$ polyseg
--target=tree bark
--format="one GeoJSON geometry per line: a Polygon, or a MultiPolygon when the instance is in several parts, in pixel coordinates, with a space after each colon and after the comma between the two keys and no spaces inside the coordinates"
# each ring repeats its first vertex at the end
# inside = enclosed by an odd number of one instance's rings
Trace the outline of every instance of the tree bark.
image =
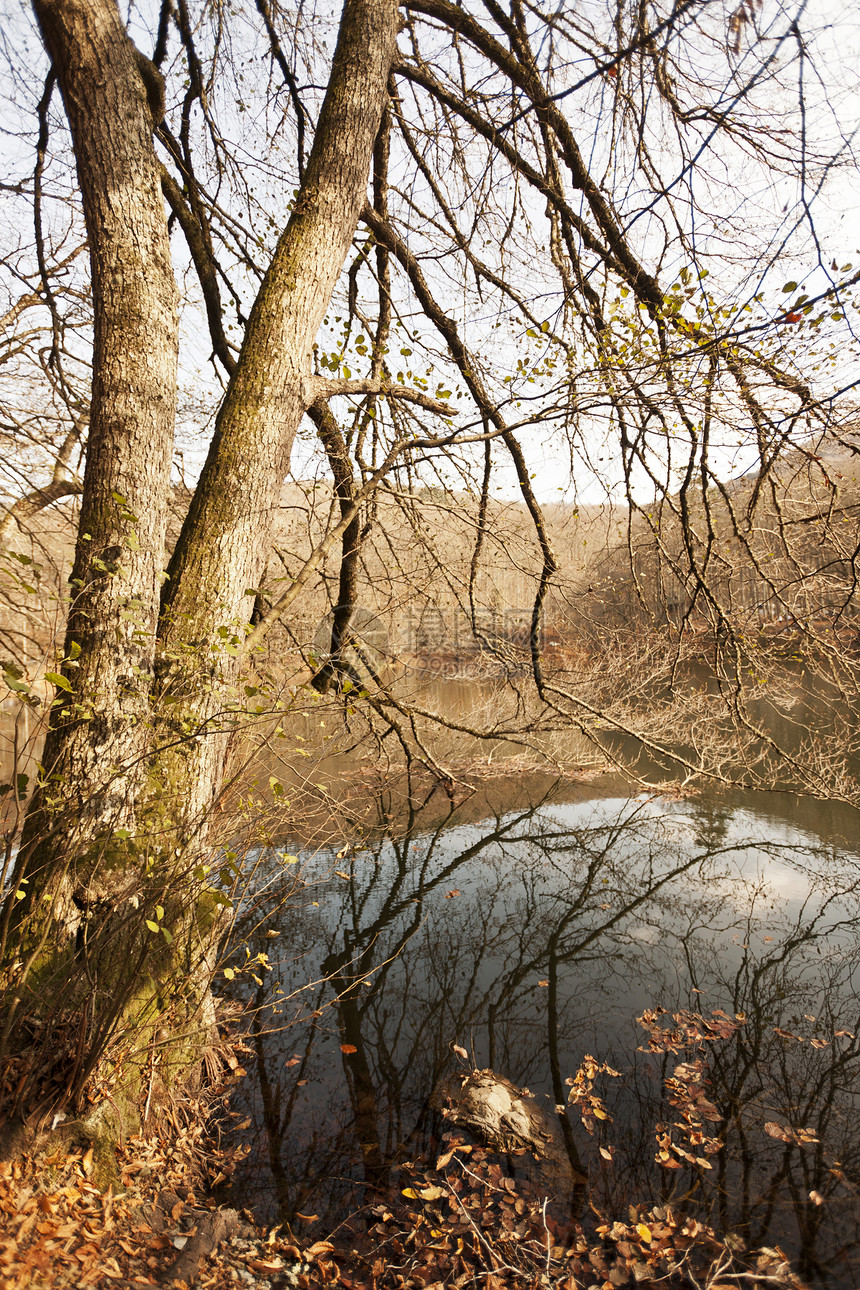
{"type": "Polygon", "coordinates": [[[330,656],[310,682],[320,693],[324,693],[341,678],[349,675],[345,660],[350,625],[357,600],[362,525],[360,511],[355,508],[355,485],[352,466],[339,426],[327,403],[318,402],[310,406],[309,414],[315,425],[329,461],[342,519],[350,518],[342,537],[337,601],[333,607],[332,626],[329,649],[330,656]]]}
{"type": "MultiPolygon", "coordinates": [[[[63,673],[71,687],[55,708],[42,761],[53,785],[33,803],[25,836],[25,855],[60,808],[84,835],[131,822],[148,738],[148,708],[165,541],[175,410],[178,343],[178,300],[146,91],[115,0],[34,0],[34,9],[60,85],[72,135],[89,244],[94,320],[92,398],[81,516],[73,570],[63,673]]],[[[28,867],[50,865],[50,855],[40,846],[28,867]]]]}

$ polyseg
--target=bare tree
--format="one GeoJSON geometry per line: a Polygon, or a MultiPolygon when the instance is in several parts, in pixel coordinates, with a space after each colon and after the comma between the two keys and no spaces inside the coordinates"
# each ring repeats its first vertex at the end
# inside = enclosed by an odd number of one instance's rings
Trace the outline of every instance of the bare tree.
{"type": "MultiPolygon", "coordinates": [[[[752,648],[724,582],[737,550],[759,575],[772,529],[797,564],[792,535],[832,523],[830,497],[812,484],[808,514],[784,506],[780,463],[806,453],[813,428],[837,438],[853,374],[846,353],[822,354],[832,335],[852,345],[854,269],[831,258],[832,230],[813,227],[813,198],[852,157],[804,11],[724,16],[706,0],[570,14],[527,3],[346,0],[330,59],[317,31],[263,0],[253,24],[220,9],[164,0],[150,33],[152,60],[135,46],[112,0],[35,0],[34,9],[52,70],[39,101],[37,155],[43,155],[51,77],[63,96],[90,256],[93,341],[86,460],[66,638],[39,786],[30,807],[1,933],[30,970],[56,941],[63,971],[75,937],[90,966],[103,927],[102,989],[115,990],[115,920],[146,878],[146,902],[170,915],[139,926],[130,968],[169,978],[179,952],[204,958],[217,934],[204,878],[181,883],[221,787],[229,742],[245,714],[243,674],[268,629],[296,613],[298,599],[339,553],[328,663],[315,677],[320,689],[344,677],[363,576],[398,559],[381,517],[398,514],[488,650],[501,660],[514,700],[493,733],[521,739],[543,731],[576,730],[618,761],[621,738],[692,773],[766,780],[787,765],[814,791],[854,792],[841,760],[783,746],[751,709],[744,678],[752,648]],[[620,502],[628,563],[612,580],[624,600],[645,605],[649,627],[618,634],[611,668],[593,650],[596,593],[565,573],[532,459],[544,449],[575,500],[620,502]],[[296,438],[311,424],[331,476],[330,517],[279,595],[266,578],[273,527],[296,438]],[[499,472],[519,490],[523,557],[503,546],[530,589],[525,624],[514,651],[481,623],[476,589],[495,541],[493,491],[499,472]],[[192,379],[211,429],[208,450],[175,543],[169,540],[176,410],[192,379]],[[691,627],[706,636],[741,753],[728,753],[695,686],[675,704],[691,627]],[[754,234],[725,189],[752,174],[763,188],[789,172],[800,176],[789,214],[777,207],[754,234]],[[421,497],[435,487],[469,532],[465,571],[451,571],[444,530],[427,525],[421,497]],[[582,667],[548,667],[543,635],[549,606],[564,607],[582,667]],[[809,291],[780,271],[813,255],[809,291]],[[742,499],[726,482],[741,466],[758,481],[742,499]],[[182,317],[194,338],[184,367],[179,361],[182,317]]],[[[372,713],[443,775],[421,733],[432,714],[376,677],[365,699],[372,713]]],[[[50,500],[67,481],[64,439],[53,479],[20,493],[17,514],[50,500]]],[[[816,661],[835,658],[810,615],[795,617],[816,661]]],[[[856,697],[855,668],[838,649],[841,694],[856,697]]],[[[853,584],[855,550],[849,541],[837,559],[853,584]]]]}

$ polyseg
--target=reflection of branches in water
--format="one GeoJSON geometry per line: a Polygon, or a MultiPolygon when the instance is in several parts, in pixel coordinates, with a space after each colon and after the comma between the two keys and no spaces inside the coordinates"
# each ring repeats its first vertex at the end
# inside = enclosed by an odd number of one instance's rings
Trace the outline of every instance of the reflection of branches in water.
{"type": "MultiPolygon", "coordinates": [[[[830,1201],[840,1185],[830,1170],[835,1153],[849,1177],[860,1163],[860,1144],[848,1138],[858,1044],[832,1031],[856,1028],[844,1007],[854,1008],[858,876],[853,856],[805,838],[760,841],[751,815],[718,805],[665,805],[644,801],[533,808],[456,829],[456,810],[426,833],[416,812],[405,836],[384,837],[352,858],[349,880],[333,877],[308,892],[320,907],[282,911],[280,927],[293,959],[274,969],[285,995],[309,972],[328,979],[314,995],[314,1015],[301,1042],[303,1089],[264,1098],[285,1179],[278,1186],[288,1195],[313,1195],[318,1210],[326,1174],[354,1178],[357,1132],[365,1180],[378,1184],[401,1143],[412,1153],[426,1150],[433,1127],[422,1104],[450,1059],[451,1039],[471,1044],[477,1059],[564,1102],[564,1081],[586,1049],[626,1071],[615,1109],[617,1162],[613,1173],[592,1161],[592,1187],[618,1203],[626,1196],[686,1196],[725,1229],[740,1227],[758,1244],[779,1237],[789,1197],[808,1269],[830,1260],[834,1221],[807,1199],[813,1189],[830,1201]],[[666,1077],[654,1060],[632,1057],[631,1015],[652,1003],[699,1008],[706,1000],[747,1016],[747,1025],[711,1059],[712,1099],[726,1120],[726,1146],[711,1174],[686,1167],[668,1176],[654,1164],[653,1124],[668,1117],[654,1076],[666,1077]],[[822,1144],[800,1150],[765,1138],[761,1125],[772,1119],[814,1127],[822,1144]],[[807,1042],[781,1039],[775,1028],[796,1032],[804,1014],[817,1017],[807,1042]],[[325,1021],[328,1003],[335,1003],[336,1028],[325,1021]]],[[[258,1052],[273,1084],[289,1038],[261,1031],[258,1052]]],[[[587,1165],[576,1125],[566,1125],[572,1158],[587,1165]]],[[[333,861],[321,854],[309,876],[328,870],[333,861]]]]}
{"type": "MultiPolygon", "coordinates": [[[[855,1117],[858,1047],[855,1016],[847,1018],[852,1032],[845,1030],[845,1006],[853,1008],[858,957],[856,916],[833,917],[834,905],[856,896],[857,882],[851,871],[839,886],[815,905],[807,898],[795,919],[771,917],[770,934],[751,949],[757,921],[750,915],[746,920],[741,957],[733,974],[726,974],[718,957],[688,937],[682,942],[690,981],[731,1002],[731,1009],[748,1020],[730,1043],[714,1051],[711,1066],[713,1097],[727,1121],[724,1152],[714,1158],[715,1174],[695,1179],[695,1200],[722,1230],[741,1231],[751,1244],[778,1240],[795,1225],[803,1276],[828,1276],[857,1245],[854,1215],[825,1213],[811,1193],[821,1194],[832,1211],[851,1204],[841,1184],[843,1171],[856,1168],[860,1143],[846,1134],[855,1117]],[[818,1141],[802,1149],[790,1143],[780,1149],[763,1134],[763,1124],[775,1116],[794,1126],[813,1126],[818,1141]],[[837,1256],[833,1242],[844,1247],[837,1256]],[[842,1169],[833,1168],[838,1155],[842,1169]]],[[[654,1183],[647,1132],[639,1132],[633,1151],[628,1146],[627,1195],[654,1183]]],[[[659,1098],[640,1075],[631,1085],[638,1109],[630,1122],[643,1128],[661,1114],[659,1098]]],[[[795,858],[816,867],[834,861],[832,851],[806,848],[795,858]]],[[[687,1178],[661,1192],[668,1199],[691,1184],[687,1178]]],[[[658,1072],[665,1079],[666,1061],[658,1072]]]]}

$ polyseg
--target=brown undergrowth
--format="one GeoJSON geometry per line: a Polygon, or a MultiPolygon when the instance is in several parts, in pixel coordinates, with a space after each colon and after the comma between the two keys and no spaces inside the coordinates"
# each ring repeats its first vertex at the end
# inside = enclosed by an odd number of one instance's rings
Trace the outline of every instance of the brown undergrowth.
{"type": "Polygon", "coordinates": [[[207,1193],[206,1178],[230,1168],[229,1154],[204,1143],[199,1123],[168,1136],[133,1137],[117,1152],[123,1190],[103,1192],[92,1183],[92,1150],[34,1152],[0,1166],[0,1281],[7,1290],[29,1287],[150,1286],[220,1290],[240,1284],[277,1289],[345,1286],[346,1290],[433,1290],[477,1286],[488,1289],[583,1290],[636,1286],[643,1290],[725,1290],[729,1287],[802,1289],[777,1248],[746,1253],[740,1243],[723,1240],[711,1228],[666,1206],[633,1206],[623,1220],[585,1228],[551,1211],[542,1195],[509,1177],[493,1153],[450,1136],[436,1169],[405,1164],[389,1200],[353,1216],[326,1239],[307,1239],[276,1229],[264,1234],[253,1226],[250,1214],[217,1208],[207,1193]]]}
{"type": "MultiPolygon", "coordinates": [[[[20,1118],[4,1120],[0,1158],[0,1282],[5,1290],[54,1286],[228,1284],[222,1279],[198,1281],[198,1264],[210,1258],[224,1239],[257,1240],[257,1232],[233,1210],[217,1208],[210,1191],[228,1179],[245,1148],[222,1142],[222,1131],[230,1121],[229,1099],[232,1087],[245,1072],[239,1063],[244,1047],[236,1027],[236,1014],[223,1013],[218,1037],[203,1054],[198,1085],[173,1089],[152,1079],[139,1086],[139,1105],[131,1106],[118,1083],[110,1088],[104,1078],[93,1080],[85,1093],[91,1110],[72,1120],[58,1115],[46,1124],[41,1110],[46,1098],[38,1096],[20,1118]]],[[[0,1110],[12,1108],[29,1055],[24,1051],[7,1063],[0,1085],[0,1110]]]]}
{"type": "Polygon", "coordinates": [[[449,1134],[434,1169],[408,1163],[401,1172],[400,1186],[389,1202],[376,1205],[360,1225],[351,1219],[332,1239],[331,1251],[306,1270],[304,1285],[343,1285],[349,1290],[438,1290],[449,1287],[481,1286],[488,1290],[612,1290],[626,1286],[647,1290],[724,1290],[730,1287],[803,1289],[778,1248],[747,1252],[739,1239],[723,1239],[707,1226],[670,1206],[631,1206],[622,1219],[610,1223],[595,1216],[591,1224],[575,1220],[525,1181],[510,1177],[498,1155],[449,1134]]]}

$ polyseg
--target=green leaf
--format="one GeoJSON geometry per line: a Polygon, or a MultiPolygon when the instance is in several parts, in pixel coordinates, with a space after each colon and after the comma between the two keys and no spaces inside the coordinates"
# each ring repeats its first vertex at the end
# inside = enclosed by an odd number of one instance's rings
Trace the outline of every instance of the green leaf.
{"type": "Polygon", "coordinates": [[[72,688],[68,681],[59,673],[49,672],[45,672],[45,679],[49,681],[59,688],[67,692],[71,692],[72,688]]]}
{"type": "Polygon", "coordinates": [[[172,945],[174,938],[172,934],[166,927],[161,927],[162,934],[163,934],[168,945],[172,945]]]}
{"type": "Polygon", "coordinates": [[[144,921],[151,932],[157,933],[160,931],[158,924],[148,919],[144,921]]]}
{"type": "Polygon", "coordinates": [[[223,970],[225,978],[229,980],[233,980],[235,976],[235,971],[231,968],[226,968],[223,970]]]}
{"type": "Polygon", "coordinates": [[[156,916],[159,922],[163,921],[164,913],[164,908],[160,904],[156,906],[156,916]]]}

